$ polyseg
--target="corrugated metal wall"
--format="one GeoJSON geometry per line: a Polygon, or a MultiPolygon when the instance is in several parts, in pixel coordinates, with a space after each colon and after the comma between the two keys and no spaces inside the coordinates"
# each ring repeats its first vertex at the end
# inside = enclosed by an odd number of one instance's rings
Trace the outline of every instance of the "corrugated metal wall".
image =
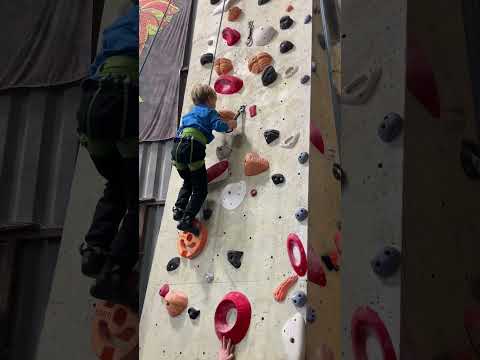
{"type": "Polygon", "coordinates": [[[173,144],[172,140],[160,142],[142,143],[141,142],[139,152],[139,179],[140,183],[139,198],[141,200],[154,200],[158,202],[165,202],[168,188],[168,184],[171,172],[171,163],[170,154],[173,144]]]}

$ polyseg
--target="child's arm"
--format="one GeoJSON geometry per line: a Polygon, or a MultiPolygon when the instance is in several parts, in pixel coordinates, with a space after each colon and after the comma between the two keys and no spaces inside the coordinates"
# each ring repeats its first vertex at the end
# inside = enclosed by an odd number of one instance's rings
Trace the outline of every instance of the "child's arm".
{"type": "Polygon", "coordinates": [[[224,121],[220,116],[217,112],[216,115],[212,121],[212,129],[218,132],[226,132],[232,129],[236,128],[236,120],[224,121]]]}

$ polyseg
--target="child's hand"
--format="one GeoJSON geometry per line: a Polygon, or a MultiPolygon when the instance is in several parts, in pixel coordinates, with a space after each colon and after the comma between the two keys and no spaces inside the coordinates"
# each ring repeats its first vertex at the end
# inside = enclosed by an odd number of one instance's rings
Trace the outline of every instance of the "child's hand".
{"type": "Polygon", "coordinates": [[[231,130],[233,130],[237,128],[237,122],[236,120],[232,120],[228,122],[228,125],[231,130]]]}
{"type": "Polygon", "coordinates": [[[233,351],[234,353],[234,346],[231,345],[231,341],[229,338],[227,343],[226,344],[225,337],[223,337],[222,340],[221,348],[219,351],[218,356],[218,360],[233,360],[234,356],[233,351]]]}

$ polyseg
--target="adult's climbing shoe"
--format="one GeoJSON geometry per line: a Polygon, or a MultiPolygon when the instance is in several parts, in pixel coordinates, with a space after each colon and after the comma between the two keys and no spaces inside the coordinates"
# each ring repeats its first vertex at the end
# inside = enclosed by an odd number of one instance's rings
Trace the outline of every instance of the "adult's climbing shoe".
{"type": "Polygon", "coordinates": [[[173,207],[172,212],[173,210],[173,218],[175,221],[179,221],[183,218],[184,214],[184,210],[180,208],[176,207],[173,207]]]}
{"type": "Polygon", "coordinates": [[[200,231],[193,223],[193,217],[189,216],[190,215],[185,215],[181,220],[177,226],[177,229],[185,232],[189,232],[196,236],[200,235],[200,231]]]}
{"type": "Polygon", "coordinates": [[[83,242],[80,246],[79,251],[82,259],[81,262],[81,270],[84,275],[88,277],[95,278],[97,277],[105,263],[106,259],[106,251],[99,247],[89,245],[83,242]]]}

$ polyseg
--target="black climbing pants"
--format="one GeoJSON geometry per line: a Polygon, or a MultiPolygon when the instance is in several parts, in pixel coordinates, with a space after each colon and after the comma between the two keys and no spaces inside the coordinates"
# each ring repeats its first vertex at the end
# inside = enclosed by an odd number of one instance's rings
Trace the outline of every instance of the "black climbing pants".
{"type": "Polygon", "coordinates": [[[175,205],[176,207],[184,210],[185,215],[191,216],[192,218],[196,216],[200,210],[208,194],[208,182],[207,173],[204,161],[206,153],[205,152],[206,148],[202,143],[190,137],[183,138],[175,138],[172,153],[172,159],[180,176],[183,180],[183,185],[180,190],[175,205]]]}
{"type": "Polygon", "coordinates": [[[98,201],[90,228],[85,238],[88,245],[100,247],[106,251],[110,251],[113,262],[126,270],[132,270],[138,259],[138,228],[139,224],[138,203],[138,157],[125,158],[116,150],[105,155],[90,154],[97,171],[107,180],[103,195],[98,201]]]}

